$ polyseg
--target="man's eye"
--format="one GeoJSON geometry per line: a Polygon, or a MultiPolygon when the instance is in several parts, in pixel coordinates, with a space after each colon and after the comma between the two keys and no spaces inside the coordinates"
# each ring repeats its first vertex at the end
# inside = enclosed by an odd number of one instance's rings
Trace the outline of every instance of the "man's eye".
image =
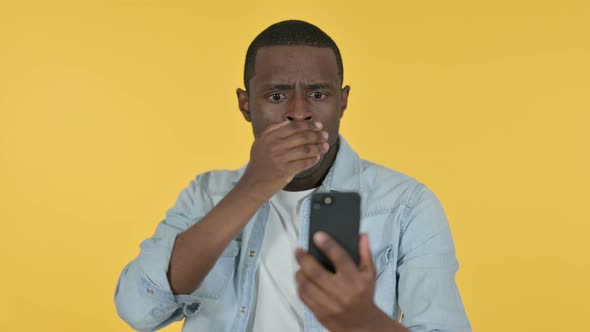
{"type": "Polygon", "coordinates": [[[286,98],[283,94],[277,93],[273,93],[275,94],[271,94],[268,98],[270,100],[276,102],[286,98]]]}
{"type": "Polygon", "coordinates": [[[321,100],[325,98],[327,95],[327,94],[320,92],[313,92],[311,95],[312,98],[317,100],[321,100]]]}

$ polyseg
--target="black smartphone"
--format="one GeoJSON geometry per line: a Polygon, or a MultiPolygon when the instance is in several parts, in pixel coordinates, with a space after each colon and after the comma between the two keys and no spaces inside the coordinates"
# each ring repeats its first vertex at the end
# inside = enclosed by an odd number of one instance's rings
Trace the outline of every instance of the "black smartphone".
{"type": "Polygon", "coordinates": [[[313,235],[318,231],[322,231],[326,233],[336,240],[348,253],[357,265],[359,264],[359,252],[358,250],[359,244],[360,210],[361,198],[357,192],[340,192],[332,191],[328,193],[314,193],[311,198],[310,215],[310,227],[308,252],[313,256],[328,270],[335,272],[333,264],[316,246],[313,240],[313,235]]]}

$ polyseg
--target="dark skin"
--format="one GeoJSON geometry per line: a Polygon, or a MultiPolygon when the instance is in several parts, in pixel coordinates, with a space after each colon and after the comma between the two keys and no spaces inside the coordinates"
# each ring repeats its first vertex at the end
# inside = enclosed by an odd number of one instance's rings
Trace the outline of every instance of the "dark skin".
{"type": "MultiPolygon", "coordinates": [[[[249,91],[237,89],[239,107],[245,119],[252,123],[255,139],[251,152],[251,160],[242,179],[253,190],[249,193],[258,199],[272,196],[277,190],[300,191],[319,186],[335,160],[338,148],[339,124],[347,105],[350,86],[341,87],[335,56],[331,49],[306,46],[275,46],[260,49],[256,57],[255,74],[249,83],[249,91]]],[[[319,264],[317,260],[302,249],[298,249],[295,254],[300,267],[296,275],[299,296],[323,325],[332,331],[408,331],[402,325],[391,319],[373,303],[376,273],[366,233],[361,236],[359,245],[360,261],[358,267],[343,248],[324,233],[314,237],[315,244],[334,262],[336,273],[331,273],[319,264]]]]}

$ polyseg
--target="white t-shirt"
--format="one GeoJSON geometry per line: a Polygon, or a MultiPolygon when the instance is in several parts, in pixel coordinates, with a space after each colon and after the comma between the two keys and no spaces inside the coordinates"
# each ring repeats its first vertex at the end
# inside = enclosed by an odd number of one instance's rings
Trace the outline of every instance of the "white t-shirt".
{"type": "Polygon", "coordinates": [[[317,188],[296,192],[280,191],[270,199],[270,211],[259,259],[256,280],[257,298],[255,312],[250,325],[253,332],[298,332],[303,331],[303,317],[304,305],[297,294],[295,278],[295,274],[299,268],[294,255],[295,250],[299,245],[298,238],[299,222],[300,218],[299,211],[305,198],[313,193],[317,188]]]}

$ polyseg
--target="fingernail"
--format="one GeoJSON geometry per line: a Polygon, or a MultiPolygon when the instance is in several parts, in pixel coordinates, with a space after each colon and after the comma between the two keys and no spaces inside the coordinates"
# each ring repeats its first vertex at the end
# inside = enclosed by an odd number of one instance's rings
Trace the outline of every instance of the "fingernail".
{"type": "Polygon", "coordinates": [[[323,143],[322,145],[325,150],[328,150],[329,148],[329,144],[327,143],[323,143]]]}
{"type": "Polygon", "coordinates": [[[315,233],[313,237],[314,237],[314,241],[315,241],[317,245],[322,245],[327,241],[327,237],[325,233],[323,232],[319,231],[315,233]]]}
{"type": "Polygon", "coordinates": [[[326,140],[329,136],[330,135],[326,132],[322,132],[322,135],[326,140]]]}
{"type": "Polygon", "coordinates": [[[315,122],[315,126],[320,129],[323,127],[322,123],[320,122],[315,122]]]}

